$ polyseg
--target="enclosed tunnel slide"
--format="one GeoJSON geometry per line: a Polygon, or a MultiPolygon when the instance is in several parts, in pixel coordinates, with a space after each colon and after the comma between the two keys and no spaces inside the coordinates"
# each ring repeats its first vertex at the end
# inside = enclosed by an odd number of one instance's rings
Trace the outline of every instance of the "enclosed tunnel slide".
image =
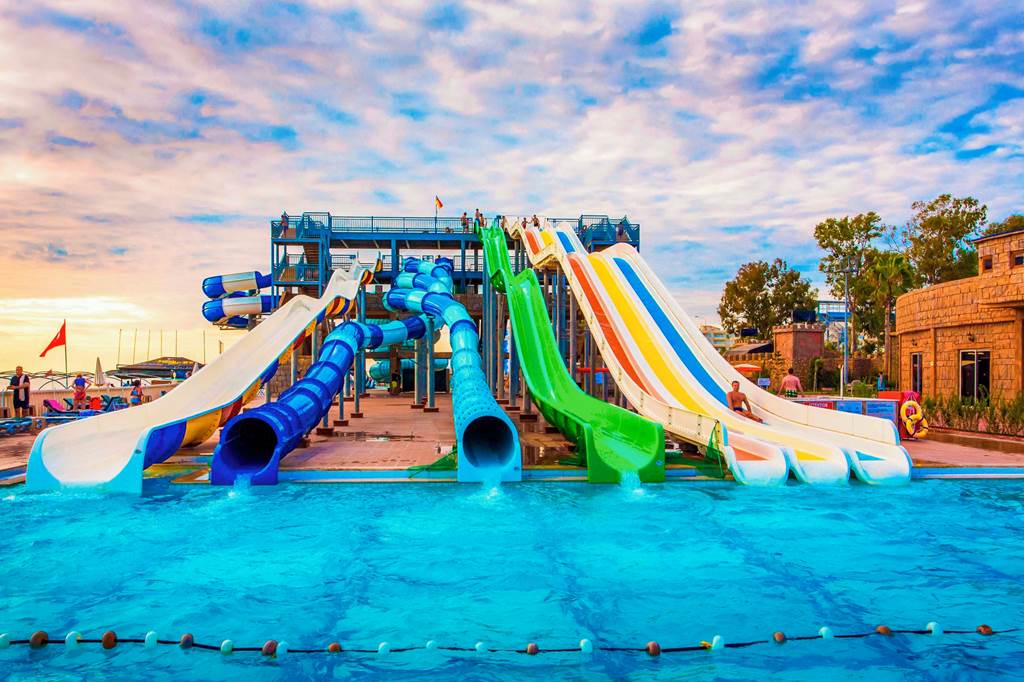
{"type": "Polygon", "coordinates": [[[414,313],[418,316],[381,325],[347,321],[327,336],[317,361],[303,379],[281,394],[278,400],[235,417],[225,425],[211,468],[211,483],[229,485],[242,475],[255,484],[276,484],[281,461],[327,413],[360,349],[381,347],[425,336],[430,319],[449,325],[452,350],[452,396],[459,463],[457,473],[459,481],[508,481],[521,479],[521,452],[515,428],[487,389],[481,368],[476,327],[463,306],[452,298],[451,264],[445,259],[430,263],[408,258],[405,268],[383,300],[388,310],[414,313]]]}
{"type": "MultiPolygon", "coordinates": [[[[368,373],[370,377],[376,382],[386,384],[390,379],[391,370],[389,360],[377,360],[374,365],[369,368],[368,373]]],[[[448,366],[448,358],[435,358],[433,368],[435,372],[445,370],[448,366]]],[[[400,361],[400,368],[402,371],[411,370],[415,367],[415,360],[406,358],[400,361]]]]}
{"type": "Polygon", "coordinates": [[[141,493],[144,468],[166,459],[182,446],[197,445],[205,440],[239,411],[276,372],[279,364],[284,363],[324,319],[344,314],[349,310],[360,286],[372,278],[372,270],[358,266],[350,272],[337,271],[320,299],[296,295],[218,357],[167,394],[149,403],[46,429],[36,438],[30,454],[27,473],[27,487],[31,490],[48,490],[66,487],[96,487],[112,491],[141,493]]]}
{"type": "Polygon", "coordinates": [[[589,481],[597,483],[618,483],[625,473],[637,472],[641,481],[663,481],[665,477],[664,454],[664,431],[660,424],[590,396],[580,389],[568,372],[556,344],[542,293],[535,273],[529,269],[517,274],[512,272],[504,232],[495,224],[480,230],[484,250],[486,273],[495,287],[506,294],[514,341],[524,378],[534,401],[546,420],[573,442],[587,463],[589,481]]]}
{"type": "Polygon", "coordinates": [[[821,483],[847,480],[851,467],[862,480],[873,483],[901,482],[909,479],[909,460],[900,446],[872,439],[881,432],[872,418],[861,417],[863,430],[849,434],[784,420],[758,406],[763,391],[752,384],[743,384],[756,412],[765,422],[759,424],[729,410],[725,396],[733,376],[723,374],[709,357],[695,350],[696,339],[687,335],[676,316],[685,315],[656,279],[633,248],[621,244],[603,252],[586,255],[572,228],[546,224],[540,230],[515,222],[511,231],[522,239],[533,264],[556,262],[562,267],[592,331],[601,327],[594,309],[605,308],[605,332],[618,333],[623,342],[621,349],[611,349],[607,356],[632,404],[641,412],[661,421],[668,430],[681,436],[674,415],[682,409],[722,423],[735,456],[728,461],[736,479],[747,482],[779,482],[775,473],[790,469],[799,481],[821,483]],[[634,377],[623,370],[629,361],[634,361],[634,377]]]}
{"type": "Polygon", "coordinates": [[[264,275],[257,271],[245,272],[207,277],[203,282],[202,287],[205,295],[211,299],[203,304],[202,311],[204,318],[213,323],[240,328],[247,328],[248,321],[245,315],[267,314],[273,311],[276,305],[275,297],[268,295],[260,295],[256,292],[272,285],[271,274],[264,275]]]}

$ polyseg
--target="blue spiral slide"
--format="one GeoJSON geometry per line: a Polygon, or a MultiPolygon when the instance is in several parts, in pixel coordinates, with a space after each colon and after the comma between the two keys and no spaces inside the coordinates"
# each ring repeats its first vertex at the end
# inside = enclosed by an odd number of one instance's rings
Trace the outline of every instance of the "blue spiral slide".
{"type": "Polygon", "coordinates": [[[202,284],[203,291],[210,300],[205,302],[202,308],[203,316],[212,323],[244,329],[249,325],[246,315],[269,314],[276,306],[275,296],[267,295],[259,295],[257,291],[272,286],[272,279],[270,274],[265,275],[257,271],[245,272],[207,277],[202,284]]]}
{"type": "Polygon", "coordinates": [[[479,338],[476,327],[464,307],[452,297],[451,261],[440,257],[433,263],[410,258],[383,301],[387,309],[415,314],[408,318],[380,325],[346,321],[327,336],[317,361],[310,368],[303,379],[282,393],[278,400],[234,417],[224,427],[211,464],[211,484],[230,485],[239,477],[246,477],[255,485],[277,484],[280,460],[294,449],[300,440],[327,414],[359,350],[378,348],[425,336],[428,317],[449,326],[452,351],[452,398],[459,462],[456,476],[460,482],[521,480],[521,452],[516,428],[488,391],[478,350],[479,338]]]}

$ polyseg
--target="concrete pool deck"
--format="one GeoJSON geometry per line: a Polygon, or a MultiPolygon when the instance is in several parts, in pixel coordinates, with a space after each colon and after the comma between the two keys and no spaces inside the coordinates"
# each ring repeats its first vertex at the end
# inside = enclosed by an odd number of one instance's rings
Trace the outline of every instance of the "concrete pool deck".
{"type": "MultiPolygon", "coordinates": [[[[412,406],[411,394],[395,397],[376,391],[361,401],[362,418],[351,418],[352,402],[345,402],[347,424],[340,423],[337,406],[333,407],[329,416],[331,431],[311,434],[308,445],[296,450],[281,463],[282,480],[317,482],[419,481],[430,482],[454,480],[454,471],[430,471],[408,477],[408,467],[429,465],[448,452],[455,439],[449,394],[437,395],[437,411],[430,414],[412,406]]],[[[932,440],[903,442],[915,464],[914,478],[956,477],[979,478],[1024,478],[1024,442],[999,443],[996,450],[975,446],[980,437],[970,437],[957,443],[932,440]]],[[[524,455],[524,478],[551,480],[586,480],[583,468],[558,463],[573,458],[573,445],[541,419],[521,422],[518,411],[509,410],[509,415],[518,427],[524,455]]],[[[204,483],[209,460],[217,443],[216,436],[194,449],[182,449],[166,462],[147,471],[152,475],[173,475],[182,483],[204,483]]],[[[0,437],[0,486],[20,484],[34,437],[31,433],[0,437]]],[[[683,458],[670,460],[667,474],[671,480],[718,480],[704,477],[696,467],[698,460],[683,458]]]]}

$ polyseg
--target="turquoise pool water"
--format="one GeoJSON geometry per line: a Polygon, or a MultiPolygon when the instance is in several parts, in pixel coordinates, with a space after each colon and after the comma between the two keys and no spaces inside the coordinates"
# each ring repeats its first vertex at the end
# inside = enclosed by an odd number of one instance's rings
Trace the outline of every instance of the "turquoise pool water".
{"type": "MultiPolygon", "coordinates": [[[[257,645],[273,637],[298,648],[322,648],[335,639],[348,648],[421,645],[429,638],[448,645],[518,648],[533,640],[543,647],[573,647],[584,637],[599,646],[694,645],[719,633],[728,641],[767,639],[774,630],[808,636],[827,624],[837,633],[869,631],[882,622],[894,628],[923,628],[928,621],[970,629],[984,622],[998,629],[1024,626],[1024,484],[1012,481],[928,481],[897,488],[791,486],[774,490],[727,485],[673,484],[632,489],[576,484],[521,484],[494,491],[448,484],[390,485],[290,485],[250,490],[176,486],[151,480],[143,498],[29,494],[17,488],[0,496],[5,535],[0,573],[0,631],[23,637],[43,628],[56,640],[73,628],[92,638],[111,628],[121,637],[140,637],[151,628],[170,640],[191,631],[199,642],[257,645]]],[[[808,642],[650,657],[639,653],[488,654],[292,655],[273,663],[248,655],[122,645],[108,653],[93,645],[69,656],[60,645],[33,652],[23,645],[0,651],[0,668],[13,678],[93,679],[97,674],[164,679],[450,678],[483,679],[695,679],[717,676],[735,679],[1018,679],[1024,666],[1024,632],[995,636],[904,636],[808,642]]]]}

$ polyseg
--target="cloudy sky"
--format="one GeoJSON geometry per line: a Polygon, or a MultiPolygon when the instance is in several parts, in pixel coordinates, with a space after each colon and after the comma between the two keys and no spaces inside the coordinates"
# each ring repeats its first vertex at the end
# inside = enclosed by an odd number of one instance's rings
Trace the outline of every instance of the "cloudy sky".
{"type": "MultiPolygon", "coordinates": [[[[625,214],[642,224],[642,250],[690,311],[711,318],[724,281],[746,260],[781,256],[819,281],[812,229],[821,218],[875,209],[893,224],[907,220],[911,202],[948,191],[986,201],[994,220],[1021,209],[1024,184],[1024,21],[1018,2],[680,3],[670,4],[562,2],[499,3],[162,1],[138,2],[0,0],[0,266],[0,366],[61,367],[61,354],[36,357],[64,318],[68,318],[72,365],[90,366],[100,354],[109,368],[117,357],[117,328],[127,329],[120,360],[131,359],[133,330],[139,329],[136,358],[157,354],[158,329],[179,330],[180,352],[202,359],[201,279],[207,275],[268,266],[268,220],[282,211],[327,210],[337,214],[430,215],[435,192],[456,211],[625,214]]],[[[217,334],[209,332],[206,352],[215,354],[217,334]]],[[[164,352],[172,351],[173,333],[164,332],[164,352]]]]}

